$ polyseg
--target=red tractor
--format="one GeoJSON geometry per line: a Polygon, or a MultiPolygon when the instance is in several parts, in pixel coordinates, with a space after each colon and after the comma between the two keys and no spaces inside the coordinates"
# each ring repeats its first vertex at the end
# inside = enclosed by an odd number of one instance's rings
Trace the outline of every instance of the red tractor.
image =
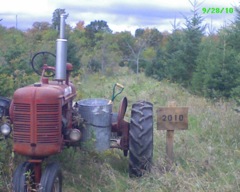
{"type": "MultiPolygon", "coordinates": [[[[152,159],[153,151],[153,107],[151,103],[144,101],[139,101],[132,105],[131,116],[131,122],[126,122],[124,118],[127,107],[127,99],[125,96],[121,101],[118,113],[112,113],[112,102],[115,96],[111,100],[99,99],[87,99],[78,101],[73,105],[74,98],[76,97],[76,90],[73,84],[69,80],[72,69],[72,65],[66,62],[67,54],[67,42],[64,31],[66,15],[61,15],[60,28],[60,37],[56,42],[56,59],[54,54],[47,52],[40,52],[34,55],[32,59],[32,64],[34,71],[41,75],[40,82],[24,87],[17,89],[13,96],[9,107],[10,100],[6,100],[2,108],[0,103],[0,114],[8,115],[7,111],[9,110],[11,123],[13,126],[13,148],[14,152],[27,157],[27,160],[18,166],[14,172],[13,177],[13,190],[16,192],[38,191],[47,192],[62,192],[62,174],[60,165],[56,163],[52,163],[46,166],[44,170],[42,164],[45,158],[61,152],[65,146],[75,146],[79,143],[83,143],[89,139],[91,130],[96,138],[95,146],[97,151],[101,151],[111,147],[123,150],[124,155],[127,156],[129,150],[129,176],[141,176],[145,171],[149,171],[152,159]],[[81,116],[85,121],[87,125],[84,129],[80,128],[75,121],[77,116],[81,116]],[[51,60],[56,60],[56,66],[51,65],[51,60]],[[50,81],[48,77],[56,75],[54,79],[50,81]],[[113,134],[119,139],[110,139],[113,134]],[[115,142],[115,145],[110,145],[111,142],[115,142]]],[[[6,137],[10,134],[11,130],[10,124],[3,123],[0,128],[2,134],[6,137]]],[[[123,87],[119,84],[115,84],[114,91],[118,86],[122,92],[123,87]]]]}

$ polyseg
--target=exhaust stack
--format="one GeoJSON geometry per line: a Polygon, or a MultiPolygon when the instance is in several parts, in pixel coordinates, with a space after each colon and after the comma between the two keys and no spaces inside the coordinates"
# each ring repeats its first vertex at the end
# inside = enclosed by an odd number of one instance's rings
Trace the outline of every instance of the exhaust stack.
{"type": "Polygon", "coordinates": [[[60,18],[60,32],[59,39],[56,40],[56,69],[55,80],[62,81],[64,81],[66,78],[66,71],[67,53],[67,39],[65,39],[65,19],[66,19],[68,15],[66,14],[62,14],[60,18]]]}

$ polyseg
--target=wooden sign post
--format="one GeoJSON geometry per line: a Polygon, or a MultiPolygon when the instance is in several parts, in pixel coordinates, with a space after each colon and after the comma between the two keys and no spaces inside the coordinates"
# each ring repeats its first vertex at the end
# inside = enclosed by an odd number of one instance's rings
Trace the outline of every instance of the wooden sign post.
{"type": "Polygon", "coordinates": [[[176,101],[169,102],[168,107],[161,107],[157,109],[157,129],[160,130],[167,130],[166,137],[166,156],[169,167],[167,169],[169,170],[171,167],[174,160],[173,146],[174,140],[174,130],[183,130],[188,129],[188,108],[186,107],[176,107],[176,103],[176,101]]]}

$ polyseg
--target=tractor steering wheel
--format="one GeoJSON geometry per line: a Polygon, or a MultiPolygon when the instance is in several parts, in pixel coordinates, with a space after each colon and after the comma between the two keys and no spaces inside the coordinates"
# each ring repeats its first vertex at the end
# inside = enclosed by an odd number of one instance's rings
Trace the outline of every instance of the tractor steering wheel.
{"type": "Polygon", "coordinates": [[[31,65],[33,69],[38,75],[42,75],[43,69],[45,69],[44,77],[51,77],[55,75],[55,71],[52,69],[54,69],[56,57],[55,54],[54,54],[50,52],[44,51],[42,52],[38,52],[35,54],[34,55],[31,60],[31,65]],[[47,68],[46,66],[47,64],[47,68]]]}

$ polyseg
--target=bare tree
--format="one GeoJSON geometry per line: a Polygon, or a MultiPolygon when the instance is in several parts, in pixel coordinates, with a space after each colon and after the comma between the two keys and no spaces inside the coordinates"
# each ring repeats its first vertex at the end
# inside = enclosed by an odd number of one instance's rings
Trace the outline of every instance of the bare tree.
{"type": "Polygon", "coordinates": [[[137,76],[139,73],[139,63],[141,59],[143,51],[145,50],[148,45],[149,42],[151,37],[151,30],[146,29],[142,35],[135,38],[135,41],[133,45],[129,44],[131,43],[126,42],[127,46],[131,52],[130,58],[126,59],[127,61],[131,61],[135,63],[136,65],[136,70],[137,76]]]}

